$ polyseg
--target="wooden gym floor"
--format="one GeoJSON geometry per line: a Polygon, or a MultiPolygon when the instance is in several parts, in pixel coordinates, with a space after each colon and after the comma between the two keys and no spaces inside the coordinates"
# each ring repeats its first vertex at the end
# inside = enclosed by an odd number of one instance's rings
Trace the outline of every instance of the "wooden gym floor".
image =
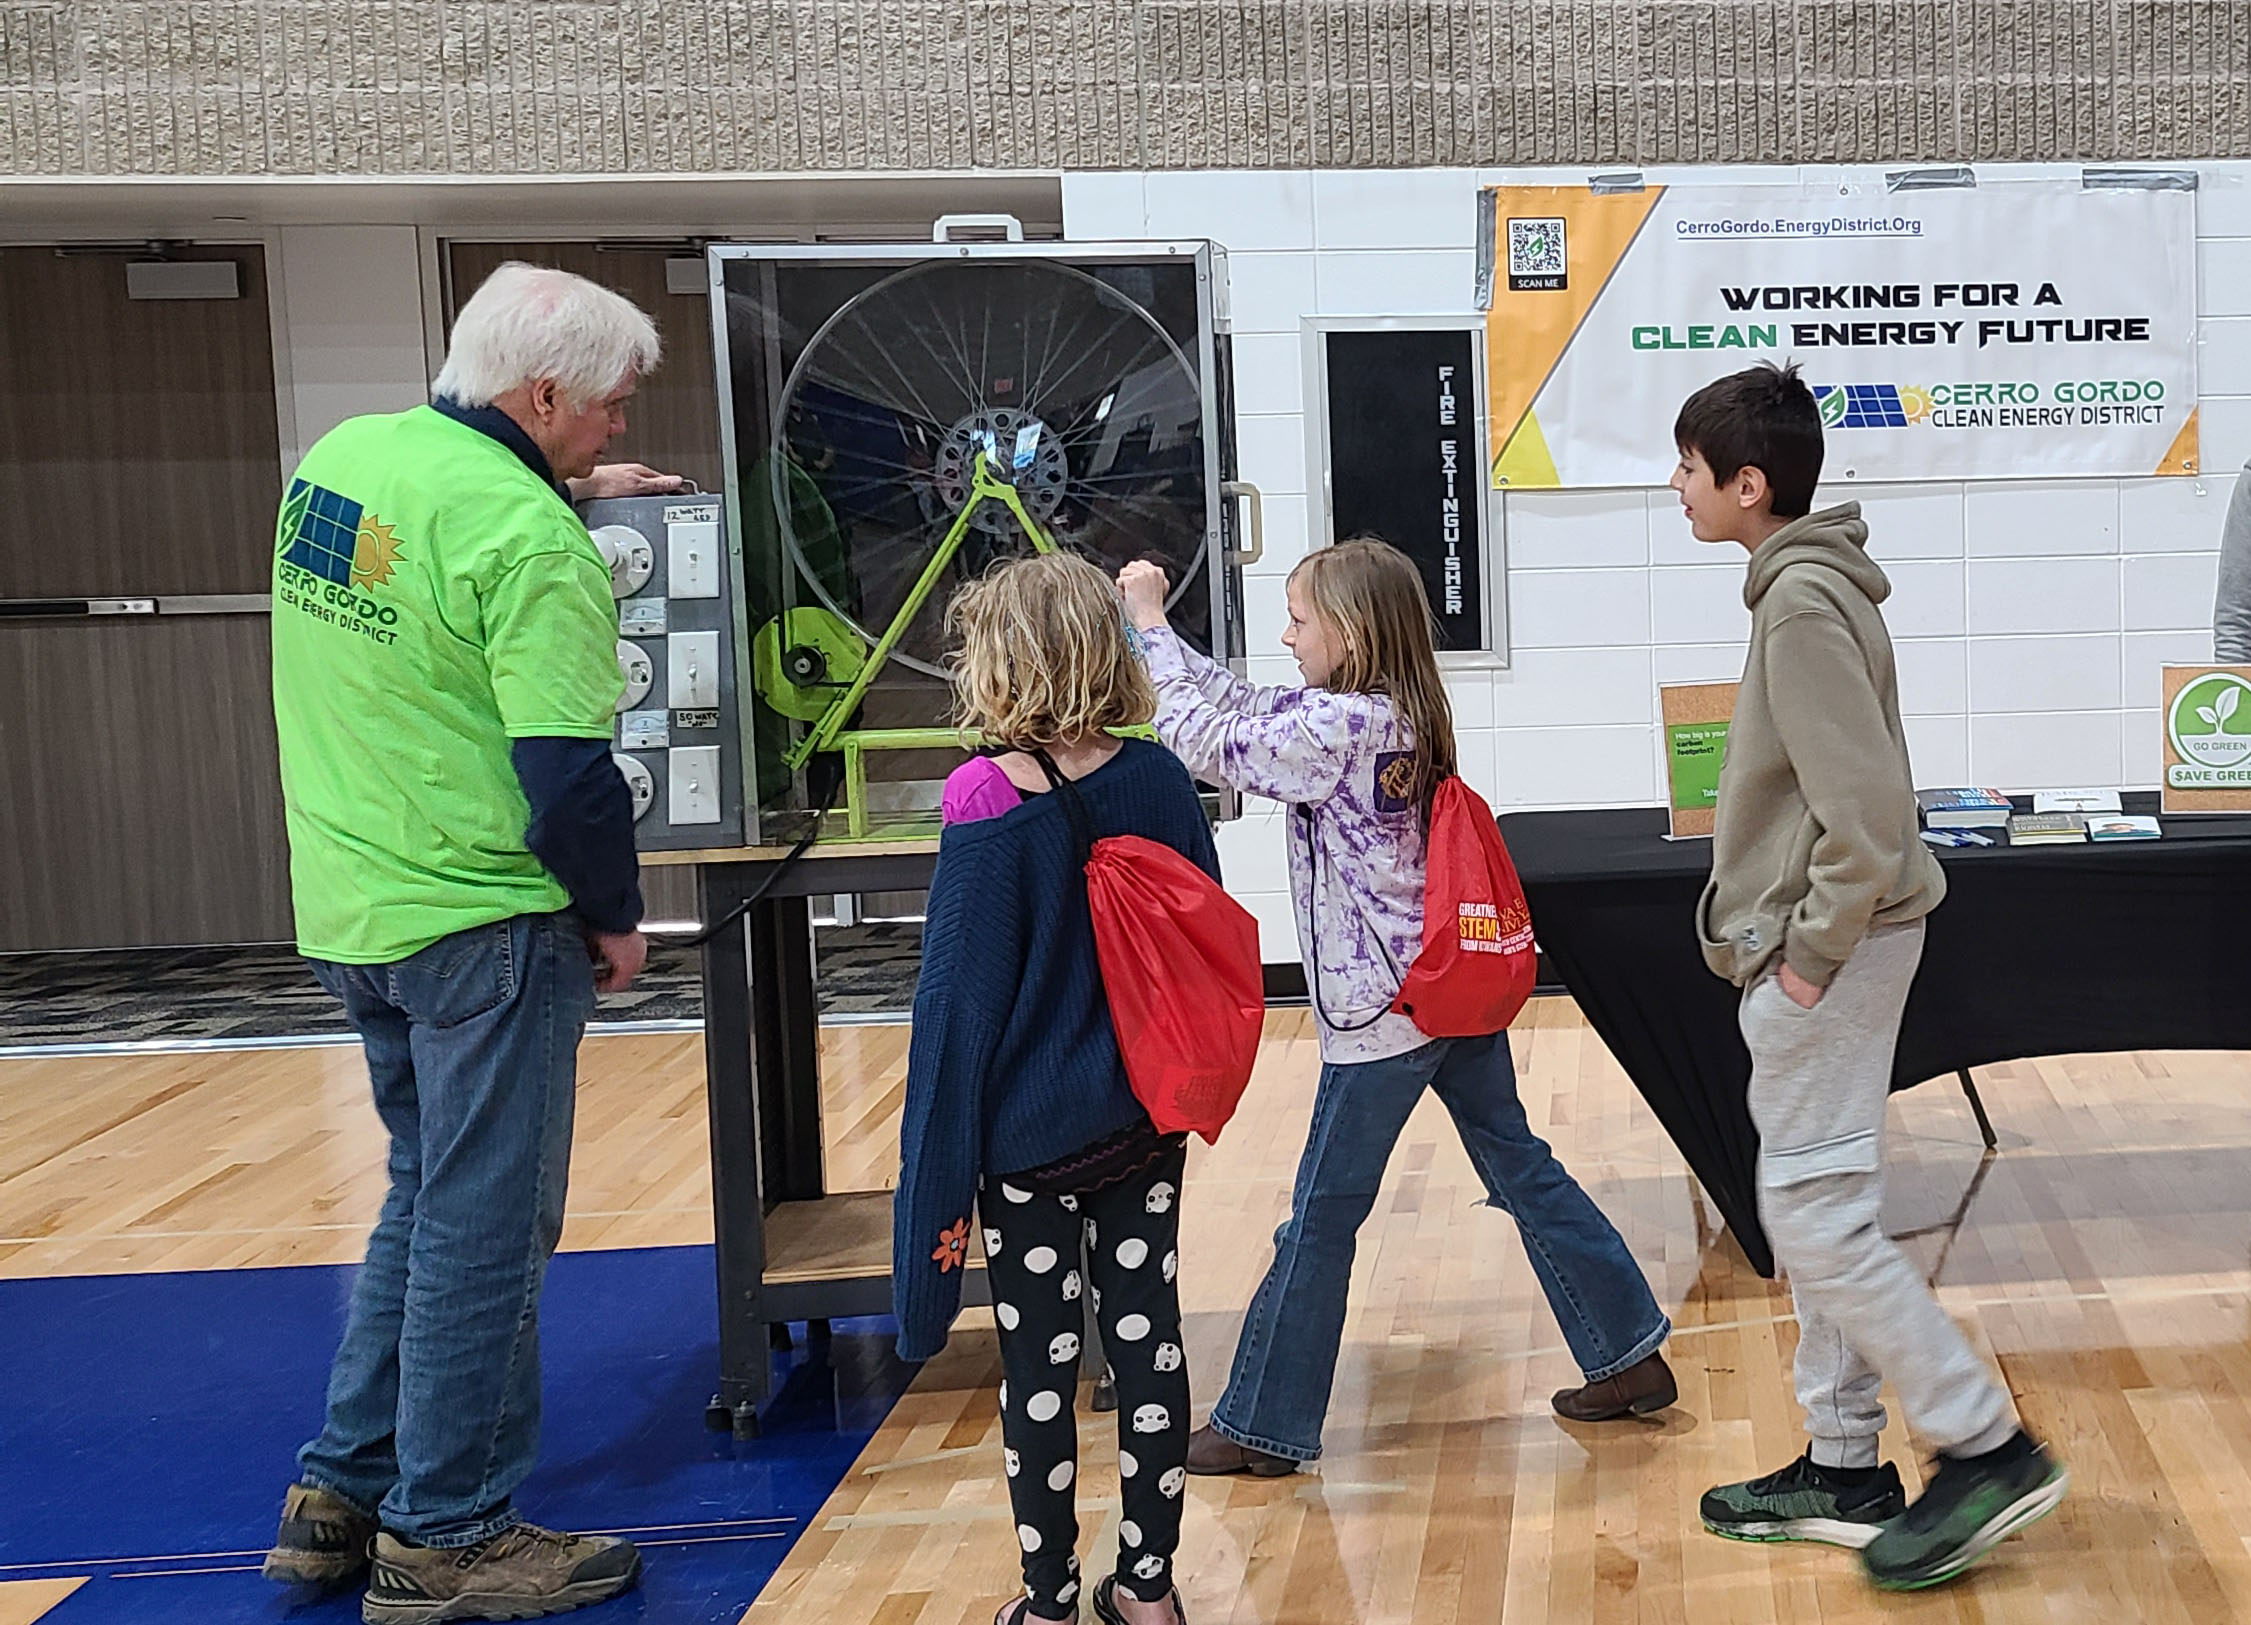
{"type": "MultiPolygon", "coordinates": [[[[1694,1506],[1706,1484],[1780,1466],[1801,1448],[1788,1374],[1795,1335],[1786,1291],[1755,1276],[1710,1219],[1680,1158],[1570,1003],[1537,1000],[1513,1034],[1530,1116],[1619,1225],[1674,1319],[1681,1405],[1659,1422],[1580,1430],[1551,1418],[1545,1395],[1575,1377],[1508,1221],[1486,1210],[1445,1116],[1428,1101],[1412,1120],[1362,1244],[1323,1463],[1287,1481],[1191,1481],[1179,1567],[1191,1619],[1209,1622],[1922,1621],[2251,1621],[2251,1056],[2178,1054],[2049,1059],[1986,1069],[1980,1079],[2003,1144],[1987,1161],[1961,1095],[1942,1081],[1894,1099],[1889,1221],[2075,1474],[2064,1509],[1949,1591],[1894,1599],[1865,1588],[1850,1553],[1724,1543],[1700,1532],[1694,1506]]],[[[331,1048],[105,1059],[0,1061],[0,1278],[252,1267],[354,1260],[380,1193],[380,1138],[355,1050],[331,1048]]],[[[888,1417],[745,1619],[749,1625],[980,1625],[1016,1585],[996,1426],[998,1363],[988,1316],[972,1312],[888,1417]]],[[[587,1042],[566,1249],[639,1247],[710,1240],[700,1043],[693,1037],[608,1037],[587,1042]]],[[[1220,1145],[1191,1156],[1180,1275],[1199,1407],[1222,1387],[1235,1329],[1285,1207],[1318,1063],[1303,1014],[1277,1011],[1245,1111],[1220,1145]]],[[[903,1027],[826,1031],[831,1187],[874,1189],[889,1182],[904,1060],[903,1027]]],[[[1109,1418],[1083,1417],[1082,1553],[1103,1573],[1118,1519],[1109,1418]]],[[[54,1584],[0,1585],[0,1625],[40,1617],[54,1584]]],[[[1914,1485],[1922,1467],[1895,1421],[1890,1450],[1914,1485]]]]}

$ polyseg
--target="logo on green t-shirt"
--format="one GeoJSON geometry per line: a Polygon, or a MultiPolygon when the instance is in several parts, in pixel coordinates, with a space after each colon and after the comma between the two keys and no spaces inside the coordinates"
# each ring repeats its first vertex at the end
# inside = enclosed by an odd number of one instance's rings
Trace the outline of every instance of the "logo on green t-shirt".
{"type": "Polygon", "coordinates": [[[388,586],[403,552],[395,530],[356,500],[299,478],[293,482],[283,506],[280,534],[285,538],[276,592],[283,603],[386,644],[395,642],[398,611],[358,590],[388,586]]]}

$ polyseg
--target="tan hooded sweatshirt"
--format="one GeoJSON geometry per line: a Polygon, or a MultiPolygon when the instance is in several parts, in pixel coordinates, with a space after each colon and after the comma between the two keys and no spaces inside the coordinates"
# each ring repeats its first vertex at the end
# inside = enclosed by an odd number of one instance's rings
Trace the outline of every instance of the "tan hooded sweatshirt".
{"type": "Polygon", "coordinates": [[[1746,986],[1779,954],[1806,981],[1825,987],[1871,929],[1921,919],[1946,893],[1943,871],[1921,839],[1897,692],[1893,648],[1877,606],[1889,595],[1889,581],[1864,551],[1867,530],[1855,502],[1793,520],[1751,554],[1743,594],[1754,621],[1718,792],[1712,875],[1697,912],[1705,961],[1716,974],[1746,986]]]}

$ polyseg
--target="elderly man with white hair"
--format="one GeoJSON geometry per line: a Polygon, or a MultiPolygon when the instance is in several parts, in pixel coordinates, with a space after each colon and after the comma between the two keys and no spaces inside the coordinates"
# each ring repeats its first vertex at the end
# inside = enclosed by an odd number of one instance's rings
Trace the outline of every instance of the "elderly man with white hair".
{"type": "Polygon", "coordinates": [[[547,1264],[562,1229],[579,1043],[598,991],[625,988],[646,958],[629,796],[609,753],[613,708],[622,691],[610,577],[568,497],[660,485],[644,468],[596,469],[660,343],[649,317],[619,295],[564,272],[510,263],[495,272],[461,310],[429,406],[346,421],[311,448],[287,489],[274,574],[273,673],[299,948],[362,1036],[377,1109],[390,1134],[390,1188],[354,1288],[320,1435],[304,1447],[265,1573],[288,1584],[341,1588],[372,1569],[362,1613],[374,1625],[551,1614],[605,1599],[635,1584],[641,1560],[630,1542],[553,1533],[522,1520],[512,1497],[536,1461],[540,1420],[539,1308],[547,1264]]]}

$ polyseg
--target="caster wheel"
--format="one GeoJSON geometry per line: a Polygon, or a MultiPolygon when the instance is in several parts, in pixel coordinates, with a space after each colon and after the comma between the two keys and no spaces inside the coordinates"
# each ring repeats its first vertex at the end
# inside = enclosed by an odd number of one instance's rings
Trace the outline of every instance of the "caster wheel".
{"type": "Polygon", "coordinates": [[[1091,1399],[1091,1409],[1097,1413],[1109,1413],[1118,1410],[1119,1400],[1114,1375],[1107,1370],[1097,1381],[1091,1399]]]}
{"type": "Polygon", "coordinates": [[[749,1441],[758,1439],[762,1431],[756,1405],[748,1400],[734,1408],[732,1415],[732,1434],[737,1441],[749,1441]]]}
{"type": "Polygon", "coordinates": [[[730,1432],[734,1425],[734,1412],[719,1396],[715,1396],[707,1405],[704,1418],[707,1429],[714,1432],[730,1432]]]}

